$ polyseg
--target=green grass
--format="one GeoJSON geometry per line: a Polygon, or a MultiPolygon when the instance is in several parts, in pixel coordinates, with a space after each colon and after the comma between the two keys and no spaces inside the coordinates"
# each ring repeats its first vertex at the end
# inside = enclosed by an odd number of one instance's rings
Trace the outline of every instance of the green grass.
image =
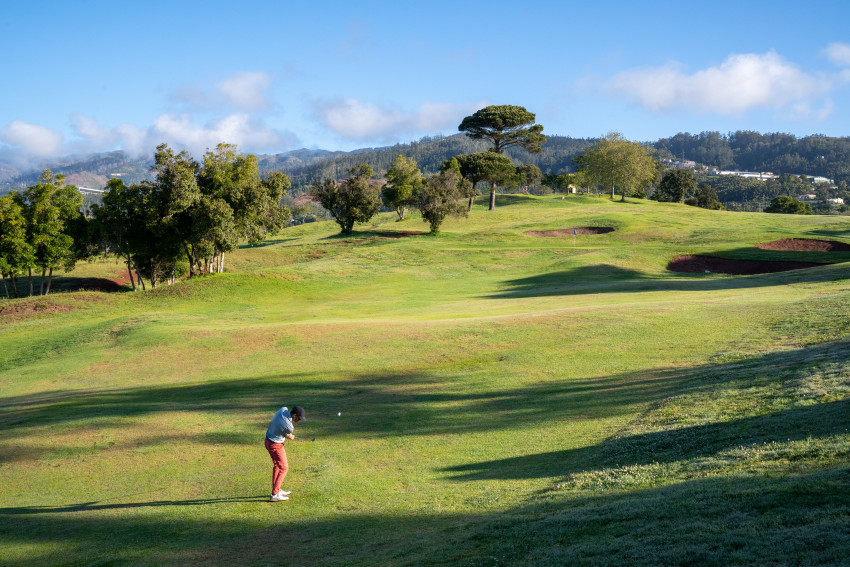
{"type": "MultiPolygon", "coordinates": [[[[850,239],[850,221],[840,218],[718,212],[638,200],[624,204],[597,197],[499,197],[494,213],[477,206],[468,219],[447,220],[441,236],[379,237],[377,233],[428,229],[417,217],[400,223],[387,213],[343,239],[332,222],[301,225],[258,247],[243,247],[226,258],[227,272],[139,293],[66,293],[0,303],[0,565],[199,564],[300,565],[844,565],[850,549],[850,278],[848,253],[808,254],[759,250],[754,244],[788,237],[850,239]],[[291,501],[269,504],[270,460],[261,443],[269,418],[281,404],[305,406],[309,418],[296,432],[316,442],[289,442],[291,501]],[[667,272],[666,263],[679,254],[706,254],[748,259],[811,260],[825,264],[812,269],[745,277],[667,272]],[[525,231],[611,225],[615,232],[575,238],[535,238],[525,231]]],[[[121,269],[110,260],[81,265],[70,277],[99,277],[121,269]]]]}

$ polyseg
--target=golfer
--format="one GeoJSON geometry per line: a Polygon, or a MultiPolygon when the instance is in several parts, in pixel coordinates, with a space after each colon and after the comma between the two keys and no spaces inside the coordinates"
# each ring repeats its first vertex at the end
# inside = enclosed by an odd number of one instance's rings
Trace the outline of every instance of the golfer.
{"type": "Polygon", "coordinates": [[[272,491],[270,501],[286,501],[291,491],[282,491],[281,486],[289,469],[284,444],[286,439],[294,439],[294,423],[306,420],[304,409],[300,406],[294,406],[290,412],[285,406],[276,412],[269,425],[265,440],[265,446],[271,457],[273,464],[272,491]]]}

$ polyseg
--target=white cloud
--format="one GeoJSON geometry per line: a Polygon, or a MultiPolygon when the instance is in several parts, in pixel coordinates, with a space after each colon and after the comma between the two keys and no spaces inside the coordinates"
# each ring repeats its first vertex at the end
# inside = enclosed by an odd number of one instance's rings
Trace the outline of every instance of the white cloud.
{"type": "Polygon", "coordinates": [[[240,111],[261,111],[269,108],[274,104],[268,93],[274,80],[268,73],[256,71],[243,71],[232,74],[216,84],[194,83],[181,85],[171,93],[169,98],[173,101],[185,106],[188,110],[209,112],[227,108],[236,109],[240,111]]]}
{"type": "Polygon", "coordinates": [[[271,103],[266,93],[270,87],[272,82],[270,75],[262,72],[239,72],[219,83],[218,88],[232,104],[241,109],[253,111],[267,109],[271,103]]]}
{"type": "Polygon", "coordinates": [[[84,154],[121,149],[135,157],[151,155],[158,144],[166,143],[175,148],[186,149],[197,158],[221,142],[236,144],[241,152],[260,153],[271,151],[282,151],[295,146],[299,141],[293,133],[267,127],[263,121],[249,114],[234,114],[206,124],[199,124],[188,114],[164,114],[158,117],[150,127],[142,128],[127,124],[109,128],[82,114],[74,114],[71,120],[76,137],[67,143],[59,132],[37,125],[14,121],[0,131],[0,139],[6,146],[0,145],[0,158],[24,167],[41,159],[60,157],[73,154],[84,154]]]}
{"type": "Polygon", "coordinates": [[[17,146],[20,152],[30,156],[39,158],[58,155],[63,145],[63,138],[59,132],[37,125],[15,120],[10,123],[0,131],[0,140],[11,146],[17,146]]]}
{"type": "Polygon", "coordinates": [[[850,67],[850,45],[836,42],[829,45],[824,51],[828,59],[837,65],[845,67],[850,67]]]}
{"type": "Polygon", "coordinates": [[[449,103],[425,102],[418,109],[408,112],[395,108],[383,107],[367,102],[352,98],[340,100],[326,101],[318,101],[314,104],[315,114],[320,122],[344,139],[355,141],[383,141],[398,140],[399,135],[430,134],[457,127],[463,117],[483,107],[487,103],[449,103]]]}
{"type": "Polygon", "coordinates": [[[631,100],[653,112],[681,108],[726,115],[737,115],[750,110],[767,108],[774,109],[800,108],[835,88],[834,82],[827,78],[806,73],[771,50],[764,54],[739,54],[728,57],[721,65],[686,74],[680,64],[672,63],[662,67],[630,70],[618,74],[604,84],[604,89],[612,95],[631,100]]]}
{"type": "Polygon", "coordinates": [[[166,114],[157,118],[146,137],[153,143],[150,147],[162,142],[186,149],[198,157],[208,148],[214,148],[219,142],[227,142],[237,145],[243,151],[277,151],[294,144],[297,140],[293,134],[269,128],[259,119],[247,114],[235,114],[205,125],[196,124],[189,115],[176,115],[166,114]]]}

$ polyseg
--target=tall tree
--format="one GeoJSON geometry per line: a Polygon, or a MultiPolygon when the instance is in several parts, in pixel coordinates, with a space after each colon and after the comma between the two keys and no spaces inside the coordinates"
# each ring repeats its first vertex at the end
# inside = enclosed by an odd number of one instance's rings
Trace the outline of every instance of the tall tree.
{"type": "Polygon", "coordinates": [[[416,190],[423,181],[421,172],[414,159],[398,155],[394,160],[386,175],[387,183],[382,192],[382,198],[385,205],[395,209],[401,221],[405,218],[406,209],[412,200],[416,190]]]}
{"type": "Polygon", "coordinates": [[[621,200],[634,191],[647,188],[655,181],[657,173],[655,162],[648,149],[639,143],[627,141],[620,133],[612,132],[587,149],[581,160],[576,160],[580,169],[589,178],[611,189],[611,198],[614,199],[617,187],[621,190],[621,200]]]}
{"type": "Polygon", "coordinates": [[[810,205],[799,200],[789,196],[782,195],[773,198],[769,205],[763,212],[770,213],[794,214],[809,215],[813,213],[810,205]]]}
{"type": "Polygon", "coordinates": [[[141,221],[140,233],[148,232],[152,240],[149,244],[136,241],[139,252],[137,264],[148,276],[154,288],[159,281],[165,281],[169,272],[173,281],[175,268],[180,251],[185,254],[189,262],[190,276],[200,272],[200,262],[209,248],[202,240],[194,222],[195,210],[202,198],[196,176],[200,166],[185,150],[177,154],[164,143],[156,147],[153,169],[157,172],[153,183],[143,183],[138,185],[141,221]]]}
{"type": "Polygon", "coordinates": [[[356,222],[366,222],[380,210],[381,203],[380,192],[376,185],[369,181],[374,171],[367,163],[362,163],[349,170],[349,178],[341,183],[328,179],[324,181],[315,180],[311,195],[318,200],[323,207],[329,211],[341,229],[341,233],[346,235],[351,233],[356,222]]]}
{"type": "Polygon", "coordinates": [[[135,218],[135,204],[130,191],[122,179],[112,178],[107,183],[107,189],[103,195],[101,204],[92,204],[92,212],[99,226],[104,247],[107,252],[111,252],[120,257],[125,261],[133,291],[137,291],[138,287],[133,274],[132,255],[133,250],[130,245],[130,235],[135,218]]]}
{"type": "Polygon", "coordinates": [[[703,183],[696,190],[693,196],[685,200],[685,203],[691,206],[694,206],[711,210],[725,210],[725,208],[720,202],[716,191],[710,185],[703,183]]]}
{"type": "Polygon", "coordinates": [[[204,156],[202,166],[197,173],[197,183],[202,196],[191,213],[194,241],[195,261],[199,272],[223,272],[224,254],[233,250],[237,243],[240,233],[245,234],[250,215],[248,203],[252,191],[259,183],[259,173],[256,157],[238,154],[234,145],[219,143],[214,150],[208,150],[204,156]]]}
{"type": "MultiPolygon", "coordinates": [[[[62,268],[68,270],[72,269],[78,259],[73,238],[70,233],[71,224],[82,214],[80,210],[83,204],[83,197],[75,186],[65,184],[63,175],[55,175],[49,170],[45,170],[36,184],[27,188],[22,195],[15,195],[24,212],[27,221],[28,239],[33,249],[35,267],[41,268],[40,295],[49,294],[54,270],[62,268]]],[[[29,274],[31,296],[34,292],[31,268],[29,274]]]]}
{"type": "Polygon", "coordinates": [[[11,295],[19,297],[17,277],[35,266],[35,258],[33,248],[27,238],[27,222],[22,205],[11,195],[0,196],[0,277],[3,281],[5,295],[8,299],[10,295],[9,287],[11,287],[11,295]],[[10,284],[8,288],[6,282],[7,277],[10,284]]]}
{"type": "Polygon", "coordinates": [[[518,187],[521,187],[524,193],[529,193],[529,186],[534,186],[542,180],[543,176],[539,167],[532,164],[521,164],[515,168],[518,187]]]}
{"type": "Polygon", "coordinates": [[[291,186],[290,178],[285,173],[274,171],[269,173],[266,179],[262,181],[255,197],[250,201],[252,205],[251,211],[251,221],[246,228],[246,235],[250,244],[258,244],[267,237],[274,235],[287,226],[292,218],[292,214],[288,207],[282,204],[282,200],[291,186]]]}
{"type": "Polygon", "coordinates": [[[464,118],[458,128],[459,132],[464,132],[472,139],[485,139],[490,141],[494,144],[490,151],[497,153],[502,153],[504,149],[513,145],[517,145],[532,153],[542,153],[541,145],[546,142],[546,137],[542,134],[543,126],[535,123],[536,116],[521,106],[505,105],[494,105],[483,108],[464,118]]]}
{"type": "Polygon", "coordinates": [[[475,199],[480,193],[471,180],[465,178],[462,172],[459,160],[455,156],[443,162],[440,167],[440,172],[445,172],[451,170],[455,172],[459,181],[458,186],[461,192],[462,197],[468,200],[468,211],[471,211],[475,199]]]}
{"type": "Polygon", "coordinates": [[[488,182],[490,186],[490,193],[489,210],[495,210],[495,197],[497,185],[509,181],[515,173],[515,169],[510,159],[506,156],[491,152],[481,152],[479,153],[456,156],[463,177],[470,180],[473,186],[480,182],[488,182]]]}
{"type": "Polygon", "coordinates": [[[435,235],[439,233],[440,227],[447,216],[468,216],[468,209],[462,201],[465,192],[461,185],[470,181],[462,179],[455,169],[450,168],[430,177],[417,189],[414,199],[415,206],[420,210],[424,221],[428,222],[430,226],[430,234],[435,235]]]}
{"type": "Polygon", "coordinates": [[[653,196],[657,201],[683,203],[687,197],[691,196],[696,192],[697,184],[692,169],[676,169],[665,173],[657,187],[653,196]]]}

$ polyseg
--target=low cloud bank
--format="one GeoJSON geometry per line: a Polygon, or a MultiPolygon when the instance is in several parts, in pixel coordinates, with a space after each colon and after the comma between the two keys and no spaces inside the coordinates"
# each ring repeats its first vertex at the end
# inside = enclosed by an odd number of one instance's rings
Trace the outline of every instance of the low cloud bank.
{"type": "Polygon", "coordinates": [[[36,166],[45,159],[121,149],[134,157],[151,156],[157,144],[166,143],[177,149],[185,149],[198,158],[208,149],[223,141],[238,145],[241,151],[259,153],[294,147],[300,142],[292,132],[268,127],[262,119],[247,113],[239,113],[203,124],[197,123],[190,114],[164,114],[156,118],[151,126],[142,128],[127,124],[111,128],[103,126],[90,117],[78,114],[72,116],[73,139],[65,139],[62,133],[42,126],[17,120],[0,129],[0,161],[25,169],[36,166]]]}

